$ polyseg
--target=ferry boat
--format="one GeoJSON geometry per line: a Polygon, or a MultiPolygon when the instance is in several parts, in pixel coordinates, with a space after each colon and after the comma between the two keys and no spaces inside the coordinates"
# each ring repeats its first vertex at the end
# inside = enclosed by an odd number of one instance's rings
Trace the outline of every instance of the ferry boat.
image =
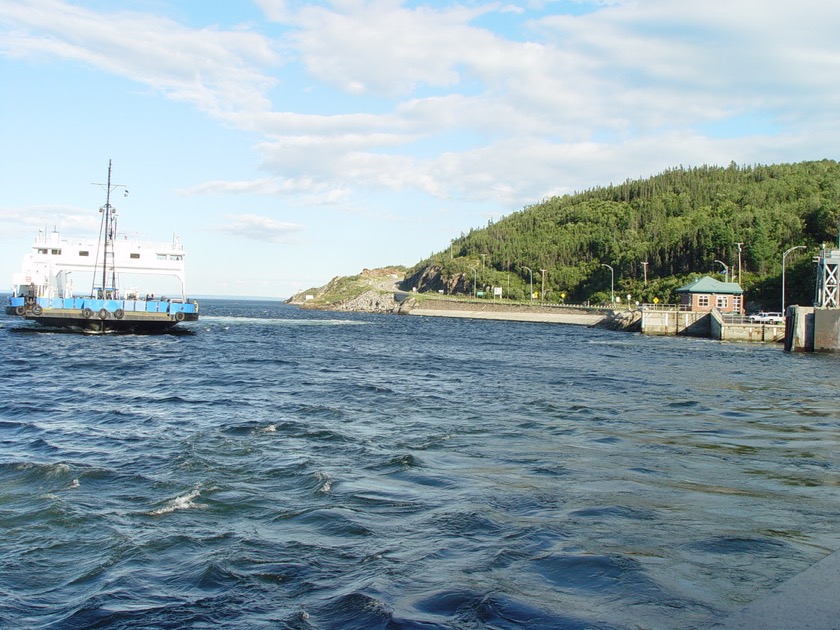
{"type": "Polygon", "coordinates": [[[109,160],[105,205],[99,210],[102,214],[100,239],[63,239],[58,232],[39,231],[31,250],[24,258],[21,271],[12,276],[12,293],[5,307],[5,313],[48,327],[89,332],[154,333],[165,332],[182,322],[198,321],[200,304],[185,297],[185,251],[177,235],[168,243],[146,242],[117,233],[117,211],[111,204],[111,192],[124,186],[111,184],[111,164],[109,160]],[[137,290],[119,288],[120,273],[135,274],[139,276],[172,276],[180,283],[180,295],[172,297],[158,297],[153,294],[140,295],[137,290]],[[74,293],[73,273],[92,279],[89,295],[82,297],[74,293]]]}

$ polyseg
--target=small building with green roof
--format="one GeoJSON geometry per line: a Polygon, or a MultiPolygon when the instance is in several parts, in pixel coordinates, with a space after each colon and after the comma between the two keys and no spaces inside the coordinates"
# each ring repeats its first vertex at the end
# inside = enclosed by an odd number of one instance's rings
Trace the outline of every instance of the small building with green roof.
{"type": "Polygon", "coordinates": [[[743,314],[744,310],[743,290],[738,283],[718,281],[708,276],[704,276],[676,290],[680,297],[680,309],[699,312],[710,312],[715,309],[722,312],[743,314]]]}

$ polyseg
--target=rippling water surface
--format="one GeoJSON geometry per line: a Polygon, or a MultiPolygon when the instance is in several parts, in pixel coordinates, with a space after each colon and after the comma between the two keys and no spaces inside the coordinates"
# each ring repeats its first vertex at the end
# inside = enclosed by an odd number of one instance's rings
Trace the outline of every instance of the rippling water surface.
{"type": "Polygon", "coordinates": [[[642,336],[568,326],[307,312],[276,303],[208,301],[193,334],[148,337],[35,333],[0,315],[0,625],[5,627],[462,628],[684,628],[709,626],[840,547],[837,524],[840,475],[840,421],[836,385],[840,357],[785,354],[777,347],[642,336]]]}

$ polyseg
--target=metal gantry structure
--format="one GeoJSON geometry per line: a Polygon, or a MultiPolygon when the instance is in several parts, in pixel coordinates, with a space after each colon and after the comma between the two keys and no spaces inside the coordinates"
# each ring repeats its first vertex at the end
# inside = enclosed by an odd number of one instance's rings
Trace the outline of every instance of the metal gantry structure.
{"type": "Polygon", "coordinates": [[[828,249],[823,245],[817,263],[816,292],[814,306],[820,308],[840,308],[840,249],[828,249]]]}

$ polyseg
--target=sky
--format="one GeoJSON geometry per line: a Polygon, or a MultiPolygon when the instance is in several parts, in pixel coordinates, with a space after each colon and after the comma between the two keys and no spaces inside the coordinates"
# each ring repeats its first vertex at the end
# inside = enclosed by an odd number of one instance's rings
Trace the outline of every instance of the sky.
{"type": "Polygon", "coordinates": [[[837,158],[840,150],[840,4],[834,0],[771,2],[764,0],[545,0],[452,2],[241,0],[4,0],[0,5],[0,291],[6,290],[39,229],[56,229],[64,236],[97,236],[104,189],[110,159],[115,184],[124,184],[131,194],[114,198],[122,232],[148,240],[167,241],[178,233],[187,251],[187,293],[193,295],[286,297],[339,276],[388,265],[411,265],[447,247],[453,238],[549,197],[644,177],[681,166],[775,163],[837,158]]]}

